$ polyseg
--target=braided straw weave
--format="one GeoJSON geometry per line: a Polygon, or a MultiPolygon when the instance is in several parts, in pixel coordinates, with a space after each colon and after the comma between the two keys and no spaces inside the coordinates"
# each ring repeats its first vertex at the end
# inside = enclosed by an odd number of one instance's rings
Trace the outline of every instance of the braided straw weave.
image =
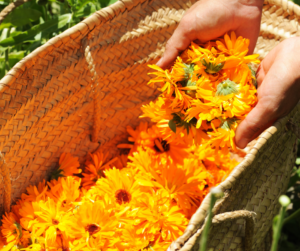
{"type": "MultiPolygon", "coordinates": [[[[55,167],[62,152],[70,152],[83,160],[87,153],[98,150],[109,150],[112,156],[117,153],[116,144],[126,142],[126,125],[136,126],[139,122],[140,107],[156,97],[157,93],[145,83],[149,81],[147,64],[156,62],[163,52],[164,47],[186,10],[193,4],[196,0],[121,0],[110,6],[97,12],[87,19],[51,40],[20,61],[0,82],[0,169],[4,182],[0,182],[0,214],[9,210],[10,206],[25,190],[28,185],[34,185],[48,176],[55,167]]],[[[214,209],[214,217],[208,246],[214,250],[260,250],[265,250],[268,244],[265,240],[273,217],[278,211],[278,197],[285,192],[295,158],[296,148],[295,141],[299,134],[300,109],[298,105],[288,116],[277,122],[262,135],[244,160],[220,186],[226,196],[218,202],[214,209]]],[[[300,35],[299,23],[300,9],[290,1],[266,0],[264,7],[261,30],[256,50],[263,58],[274,46],[287,37],[300,35]]],[[[199,240],[208,207],[209,197],[207,197],[191,220],[183,236],[172,244],[168,250],[198,250],[199,240]]]]}

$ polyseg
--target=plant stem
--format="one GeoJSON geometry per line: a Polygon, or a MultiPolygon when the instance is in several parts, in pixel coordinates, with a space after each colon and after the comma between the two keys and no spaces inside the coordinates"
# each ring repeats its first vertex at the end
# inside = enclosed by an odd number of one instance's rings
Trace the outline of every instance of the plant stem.
{"type": "Polygon", "coordinates": [[[201,235],[200,246],[199,251],[206,251],[207,245],[208,235],[212,220],[213,215],[212,212],[213,207],[218,197],[223,194],[222,191],[217,190],[213,188],[210,193],[211,198],[208,212],[208,216],[206,221],[205,224],[203,231],[201,235]]]}
{"type": "MultiPolygon", "coordinates": [[[[5,51],[5,74],[10,70],[9,59],[9,49],[8,47],[5,51]]],[[[10,36],[11,28],[9,28],[7,32],[7,33],[6,37],[8,38],[10,36]]]]}
{"type": "Polygon", "coordinates": [[[74,14],[72,10],[72,14],[70,20],[68,24],[68,28],[71,28],[73,26],[71,24],[73,17],[74,14]]]}
{"type": "Polygon", "coordinates": [[[283,224],[283,225],[291,221],[292,220],[296,219],[300,217],[300,209],[299,209],[296,211],[288,217],[284,219],[283,224]]]}
{"type": "Polygon", "coordinates": [[[277,251],[278,247],[278,244],[282,227],[286,210],[289,204],[290,204],[290,200],[287,196],[283,195],[284,196],[280,196],[279,201],[282,206],[280,212],[278,216],[277,222],[274,224],[273,225],[273,239],[272,244],[271,251],[277,251]]]}

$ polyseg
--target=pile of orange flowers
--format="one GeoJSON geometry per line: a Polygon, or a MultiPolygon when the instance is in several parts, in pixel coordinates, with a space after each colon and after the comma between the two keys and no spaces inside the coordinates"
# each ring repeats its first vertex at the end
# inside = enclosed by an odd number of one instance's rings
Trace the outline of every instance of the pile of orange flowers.
{"type": "Polygon", "coordinates": [[[162,93],[157,100],[143,107],[144,117],[148,117],[160,127],[165,139],[171,141],[200,144],[204,142],[216,149],[222,148],[225,152],[229,148],[236,149],[234,139],[236,129],[239,124],[257,103],[255,73],[248,64],[253,63],[259,63],[258,54],[247,56],[249,43],[249,40],[241,37],[236,38],[235,32],[232,32],[230,37],[226,34],[223,39],[212,41],[200,46],[194,43],[178,58],[171,70],[163,70],[156,65],[149,66],[157,71],[150,73],[157,76],[151,80],[150,84],[160,83],[162,93]]]}
{"type": "Polygon", "coordinates": [[[249,41],[241,38],[236,39],[232,34],[231,41],[227,35],[224,41],[209,42],[202,47],[194,44],[179,58],[170,72],[159,70],[156,78],[150,82],[163,82],[162,95],[154,102],[143,108],[144,113],[159,124],[150,124],[143,122],[135,129],[128,127],[129,141],[117,146],[121,152],[127,152],[108,161],[108,154],[99,151],[89,155],[84,165],[80,165],[78,158],[66,153],[61,155],[57,169],[52,174],[49,182],[44,180],[36,186],[30,186],[8,213],[3,216],[0,231],[0,249],[4,251],[13,250],[59,250],[63,251],[72,250],[76,251],[95,250],[142,251],[146,250],[165,251],[171,243],[182,234],[189,220],[199,206],[211,187],[216,186],[226,178],[238,162],[231,158],[228,147],[233,145],[231,132],[256,102],[254,79],[246,63],[256,60],[251,56],[246,56],[249,41]]]}

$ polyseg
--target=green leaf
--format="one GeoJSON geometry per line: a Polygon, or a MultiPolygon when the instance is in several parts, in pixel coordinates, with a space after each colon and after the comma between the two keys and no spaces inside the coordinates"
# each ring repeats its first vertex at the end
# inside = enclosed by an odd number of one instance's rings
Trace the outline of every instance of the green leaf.
{"type": "Polygon", "coordinates": [[[295,163],[297,164],[295,165],[300,165],[300,158],[297,158],[295,163]]]}
{"type": "Polygon", "coordinates": [[[108,6],[116,2],[118,0],[99,0],[100,4],[101,4],[101,8],[103,8],[108,6]]]}
{"type": "Polygon", "coordinates": [[[119,0],[110,0],[108,5],[110,5],[118,1],[119,0]]]}
{"type": "Polygon", "coordinates": [[[43,32],[43,35],[48,34],[52,32],[54,27],[56,30],[63,27],[71,21],[72,14],[66,14],[56,18],[48,21],[42,24],[36,25],[34,26],[30,29],[19,34],[14,36],[10,36],[10,37],[0,41],[0,46],[5,47],[13,46],[19,44],[23,42],[31,39],[36,35],[41,32],[43,32]]]}
{"type": "Polygon", "coordinates": [[[67,0],[68,3],[70,7],[74,7],[78,4],[78,0],[67,0]]]}
{"type": "Polygon", "coordinates": [[[169,120],[169,123],[168,124],[170,129],[175,133],[176,133],[176,122],[175,124],[174,120],[169,120]]]}
{"type": "Polygon", "coordinates": [[[29,23],[39,19],[39,17],[43,14],[39,11],[34,9],[28,9],[24,8],[22,9],[17,9],[10,13],[4,20],[1,24],[0,26],[0,30],[2,30],[4,28],[23,26],[29,23]]]}
{"type": "Polygon", "coordinates": [[[74,18],[80,18],[87,17],[94,13],[96,10],[95,6],[92,4],[88,4],[79,10],[74,14],[74,18]]]}
{"type": "MultiPolygon", "coordinates": [[[[9,54],[9,57],[10,65],[13,65],[13,61],[17,61],[15,60],[19,61],[24,57],[25,53],[25,51],[20,51],[18,52],[13,52],[9,54]]],[[[4,62],[5,61],[5,57],[0,57],[0,62],[4,62]]]]}

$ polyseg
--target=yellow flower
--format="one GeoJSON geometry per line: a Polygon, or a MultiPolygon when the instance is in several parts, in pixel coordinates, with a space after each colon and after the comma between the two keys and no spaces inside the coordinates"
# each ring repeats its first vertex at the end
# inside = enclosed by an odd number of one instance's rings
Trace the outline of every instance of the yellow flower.
{"type": "Polygon", "coordinates": [[[95,188],[99,197],[107,195],[115,204],[124,205],[128,205],[133,200],[140,195],[140,191],[139,186],[134,177],[135,173],[127,169],[127,168],[120,170],[113,168],[114,169],[109,169],[105,171],[105,178],[100,179],[98,180],[95,188]]]}
{"type": "Polygon", "coordinates": [[[44,235],[45,239],[45,245],[51,247],[54,245],[57,240],[57,238],[64,234],[66,237],[72,237],[73,233],[69,230],[73,224],[71,220],[71,214],[66,212],[62,208],[61,204],[56,204],[53,199],[48,198],[47,201],[39,201],[38,203],[39,207],[39,211],[34,212],[37,217],[38,222],[33,224],[32,228],[35,235],[38,236],[44,235]]]}
{"type": "Polygon", "coordinates": [[[11,212],[9,213],[7,213],[3,216],[2,221],[1,232],[3,236],[6,240],[7,244],[13,243],[15,245],[19,244],[21,239],[22,239],[23,233],[22,228],[20,224],[19,220],[16,215],[11,212]]]}
{"type": "Polygon", "coordinates": [[[210,121],[216,118],[221,116],[222,111],[220,109],[216,104],[210,103],[204,103],[200,101],[202,100],[194,100],[193,104],[191,108],[187,110],[186,115],[187,113],[187,117],[186,119],[187,121],[191,121],[194,118],[198,119],[197,120],[196,127],[197,129],[201,127],[202,121],[207,120],[205,121],[210,121]]]}
{"type": "Polygon", "coordinates": [[[173,118],[172,114],[174,111],[175,110],[171,108],[171,104],[169,99],[160,97],[159,96],[155,102],[152,102],[152,101],[147,105],[143,105],[142,107],[143,115],[139,117],[146,117],[150,118],[152,122],[157,123],[159,123],[163,121],[170,120],[173,118]]]}
{"type": "Polygon", "coordinates": [[[224,35],[224,39],[221,39],[219,42],[218,40],[216,41],[217,47],[220,51],[230,56],[233,56],[242,57],[246,56],[248,52],[248,48],[250,43],[250,40],[245,38],[240,37],[236,38],[236,36],[235,32],[232,31],[231,33],[231,37],[227,36],[229,35],[227,34],[224,35]]]}
{"type": "Polygon", "coordinates": [[[223,122],[223,123],[220,128],[215,129],[215,127],[213,132],[208,132],[208,133],[211,137],[210,142],[213,147],[217,150],[221,149],[223,153],[228,153],[228,148],[232,148],[235,152],[236,151],[236,147],[234,138],[235,136],[235,131],[238,125],[237,121],[233,120],[228,120],[223,122]]]}
{"type": "Polygon", "coordinates": [[[135,225],[137,230],[136,231],[137,234],[141,234],[144,233],[153,235],[153,237],[160,235],[162,240],[167,241],[173,241],[177,239],[183,232],[186,227],[188,222],[182,211],[178,206],[174,206],[169,203],[169,196],[167,192],[163,190],[158,190],[157,192],[153,191],[152,194],[146,193],[142,196],[139,197],[138,204],[140,209],[137,214],[137,216],[139,219],[139,223],[135,225]]]}
{"type": "Polygon", "coordinates": [[[93,245],[94,241],[97,241],[101,243],[99,247],[108,245],[109,246],[114,244],[115,240],[114,236],[117,229],[119,223],[117,218],[115,214],[109,209],[110,205],[107,204],[102,201],[96,201],[94,202],[90,201],[86,201],[81,205],[80,205],[76,213],[72,218],[73,223],[72,228],[70,231],[79,241],[79,246],[81,242],[85,246],[93,245]]]}
{"type": "Polygon", "coordinates": [[[148,246],[150,241],[151,241],[151,236],[148,235],[144,233],[145,234],[137,234],[136,231],[136,227],[130,224],[126,225],[120,229],[121,233],[120,234],[120,241],[118,241],[115,245],[119,251],[120,250],[133,251],[144,250],[144,248],[148,246]]]}
{"type": "Polygon", "coordinates": [[[199,161],[195,160],[184,159],[184,165],[182,166],[177,164],[162,162],[155,162],[149,153],[141,150],[137,153],[134,153],[134,157],[130,157],[131,163],[128,165],[141,171],[136,175],[138,183],[142,186],[156,188],[164,190],[169,194],[169,198],[174,200],[178,206],[184,210],[192,207],[193,206],[199,206],[198,199],[201,198],[201,192],[206,184],[205,180],[207,175],[204,167],[199,161]]]}
{"type": "Polygon", "coordinates": [[[172,95],[175,90],[176,93],[177,85],[176,87],[176,83],[171,77],[171,75],[169,71],[167,70],[163,70],[159,67],[155,65],[147,65],[151,68],[157,71],[158,72],[152,72],[148,74],[152,74],[157,76],[156,77],[150,80],[148,84],[153,86],[154,83],[161,83],[161,86],[160,91],[162,92],[166,92],[167,95],[172,95]]]}
{"type": "Polygon", "coordinates": [[[48,183],[50,189],[47,193],[47,196],[55,201],[55,203],[61,204],[62,208],[69,209],[73,207],[73,202],[79,201],[80,197],[80,186],[81,182],[80,179],[70,176],[67,177],[60,178],[57,180],[52,180],[52,181],[48,183]]]}

